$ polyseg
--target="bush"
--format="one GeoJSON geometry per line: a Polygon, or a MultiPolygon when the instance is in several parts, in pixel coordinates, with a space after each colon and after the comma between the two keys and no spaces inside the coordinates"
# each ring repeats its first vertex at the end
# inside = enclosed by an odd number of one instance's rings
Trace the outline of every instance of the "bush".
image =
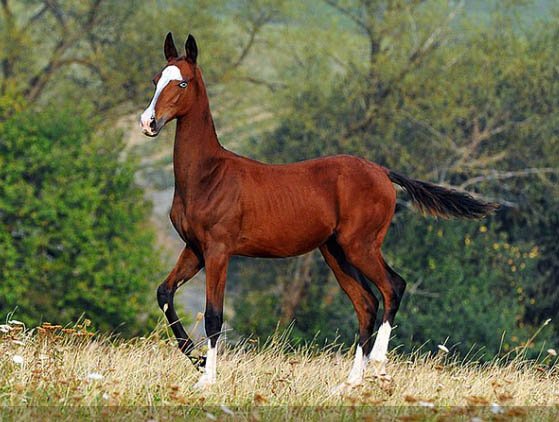
{"type": "Polygon", "coordinates": [[[429,341],[435,346],[448,340],[447,345],[453,345],[464,354],[469,351],[484,348],[486,357],[493,357],[499,350],[506,351],[518,345],[521,340],[527,340],[533,331],[524,326],[526,307],[530,300],[524,292],[535,262],[531,257],[529,249],[518,244],[509,243],[506,233],[500,231],[498,225],[487,220],[479,222],[429,220],[419,215],[406,212],[398,216],[398,221],[388,234],[385,248],[390,263],[409,283],[397,319],[398,328],[393,332],[396,337],[395,344],[402,343],[406,350],[429,341]],[[505,332],[504,344],[500,343],[505,332]]]}
{"type": "Polygon", "coordinates": [[[153,294],[152,282],[160,278],[159,257],[153,246],[154,237],[146,221],[150,210],[139,186],[134,183],[134,164],[128,159],[122,159],[123,141],[116,135],[104,137],[93,135],[93,124],[71,110],[39,112],[18,112],[0,123],[0,318],[17,308],[17,318],[31,324],[46,320],[61,322],[74,321],[83,314],[94,321],[99,330],[118,330],[126,335],[138,332],[146,315],[146,297],[153,294]]]}

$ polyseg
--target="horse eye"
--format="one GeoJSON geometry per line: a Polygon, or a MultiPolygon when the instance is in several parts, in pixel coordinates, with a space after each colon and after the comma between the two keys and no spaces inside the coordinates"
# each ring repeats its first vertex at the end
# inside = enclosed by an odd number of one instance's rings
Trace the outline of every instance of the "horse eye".
{"type": "Polygon", "coordinates": [[[186,88],[188,84],[188,82],[186,81],[182,81],[178,86],[182,88],[186,88]]]}

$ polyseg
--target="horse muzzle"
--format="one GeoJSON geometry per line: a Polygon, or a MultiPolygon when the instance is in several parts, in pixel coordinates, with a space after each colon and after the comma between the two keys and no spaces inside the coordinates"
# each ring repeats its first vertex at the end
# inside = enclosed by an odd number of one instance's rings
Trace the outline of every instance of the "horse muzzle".
{"type": "Polygon", "coordinates": [[[143,134],[150,137],[155,137],[159,134],[160,130],[165,123],[164,119],[155,120],[154,116],[145,120],[143,119],[140,120],[141,129],[143,134]]]}

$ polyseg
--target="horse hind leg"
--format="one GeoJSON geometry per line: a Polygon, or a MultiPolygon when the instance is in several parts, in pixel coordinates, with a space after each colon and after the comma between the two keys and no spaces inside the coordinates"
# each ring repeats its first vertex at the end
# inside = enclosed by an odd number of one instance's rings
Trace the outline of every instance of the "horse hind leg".
{"type": "Polygon", "coordinates": [[[178,317],[174,307],[174,295],[178,287],[193,277],[202,267],[202,263],[195,253],[189,247],[185,247],[181,254],[177,263],[165,280],[160,285],[157,290],[157,299],[160,307],[164,313],[173,332],[177,340],[178,348],[197,366],[201,363],[194,360],[190,354],[194,346],[194,344],[184,329],[178,317]]]}
{"type": "Polygon", "coordinates": [[[332,237],[326,244],[320,247],[323,257],[333,272],[338,282],[350,299],[355,309],[359,324],[360,339],[357,347],[353,365],[346,382],[334,390],[336,391],[341,390],[347,386],[352,387],[361,383],[368,360],[368,355],[372,348],[372,336],[378,308],[378,301],[370,288],[366,279],[350,264],[345,256],[343,251],[332,237]]]}
{"type": "Polygon", "coordinates": [[[381,258],[385,269],[386,277],[390,283],[390,287],[384,287],[383,297],[384,303],[384,312],[382,325],[380,326],[370,358],[377,366],[377,375],[381,376],[386,375],[386,369],[385,364],[387,360],[386,354],[387,354],[391,330],[394,325],[394,320],[402,299],[405,290],[406,284],[405,280],[398,274],[381,258]]]}
{"type": "Polygon", "coordinates": [[[373,249],[362,247],[354,243],[352,247],[344,248],[348,257],[349,261],[377,286],[383,298],[384,310],[382,321],[369,357],[375,366],[377,375],[382,377],[386,376],[386,366],[388,346],[391,332],[396,314],[399,308],[401,300],[405,290],[406,284],[405,280],[386,264],[380,252],[380,248],[373,249]]]}

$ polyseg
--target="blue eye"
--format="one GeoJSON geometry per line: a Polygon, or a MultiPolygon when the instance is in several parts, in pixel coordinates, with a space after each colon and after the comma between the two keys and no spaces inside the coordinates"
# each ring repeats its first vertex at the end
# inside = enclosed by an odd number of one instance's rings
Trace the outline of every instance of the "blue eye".
{"type": "Polygon", "coordinates": [[[178,86],[182,88],[186,88],[188,84],[188,81],[185,80],[178,84],[178,86]]]}

